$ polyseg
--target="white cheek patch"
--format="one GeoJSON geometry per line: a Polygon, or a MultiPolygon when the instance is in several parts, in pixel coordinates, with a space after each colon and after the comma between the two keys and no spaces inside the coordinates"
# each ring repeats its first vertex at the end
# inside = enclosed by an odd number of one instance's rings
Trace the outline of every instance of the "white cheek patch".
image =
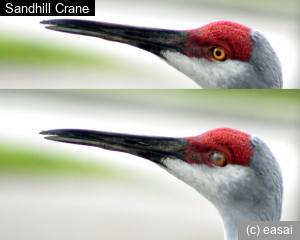
{"type": "Polygon", "coordinates": [[[162,53],[166,59],[165,61],[170,65],[186,75],[195,81],[199,85],[203,88],[225,88],[231,84],[234,80],[238,78],[240,74],[247,74],[247,70],[249,67],[249,63],[229,59],[223,62],[219,62],[215,61],[211,62],[204,58],[191,58],[185,55],[178,52],[166,51],[162,53]]]}
{"type": "Polygon", "coordinates": [[[248,167],[237,165],[228,165],[225,167],[210,167],[204,164],[190,164],[181,160],[167,158],[162,161],[168,169],[167,171],[184,182],[191,186],[195,189],[206,198],[213,203],[217,204],[222,202],[223,203],[230,193],[230,189],[238,182],[243,181],[249,176],[249,171],[248,167]]]}

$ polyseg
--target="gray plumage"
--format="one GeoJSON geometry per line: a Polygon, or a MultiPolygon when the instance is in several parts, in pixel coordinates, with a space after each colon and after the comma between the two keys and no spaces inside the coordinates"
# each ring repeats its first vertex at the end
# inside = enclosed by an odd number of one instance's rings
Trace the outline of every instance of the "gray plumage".
{"type": "Polygon", "coordinates": [[[251,37],[253,44],[253,48],[249,62],[254,67],[256,75],[256,86],[261,85],[261,88],[273,88],[278,89],[282,88],[282,69],[280,61],[275,52],[266,38],[258,31],[252,30],[251,33],[251,37]]]}
{"type": "Polygon", "coordinates": [[[226,239],[231,240],[237,239],[238,233],[238,221],[279,221],[281,217],[283,190],[283,186],[282,175],[280,167],[274,156],[266,144],[262,140],[257,137],[252,136],[251,138],[253,147],[253,155],[248,169],[247,176],[245,176],[240,181],[236,181],[234,185],[227,186],[227,188],[219,189],[227,195],[227,200],[225,205],[221,203],[216,206],[222,218],[223,222],[226,239]]]}

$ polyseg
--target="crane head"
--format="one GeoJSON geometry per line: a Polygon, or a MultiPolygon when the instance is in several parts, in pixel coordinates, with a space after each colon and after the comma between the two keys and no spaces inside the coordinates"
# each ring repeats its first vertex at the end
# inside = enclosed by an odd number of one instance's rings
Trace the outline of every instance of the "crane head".
{"type": "Polygon", "coordinates": [[[278,221],[281,215],[282,193],[283,189],[282,182],[282,176],[280,168],[274,156],[266,144],[259,138],[237,130],[226,128],[221,128],[209,131],[197,136],[187,138],[188,143],[186,148],[184,161],[178,159],[166,158],[164,163],[168,172],[190,185],[216,206],[222,218],[225,225],[229,219],[230,224],[234,221],[262,221],[266,220],[278,221]]]}
{"type": "Polygon", "coordinates": [[[276,54],[268,41],[260,32],[256,31],[237,23],[225,21],[220,21],[209,24],[197,29],[187,30],[188,36],[185,46],[185,50],[184,54],[174,51],[165,51],[164,56],[168,63],[194,80],[203,88],[282,88],[282,75],[280,62],[276,54]]]}
{"type": "Polygon", "coordinates": [[[107,23],[97,22],[82,20],[66,20],[60,19],[42,21],[41,24],[47,24],[46,28],[53,30],[97,37],[107,40],[125,43],[148,51],[156,55],[178,70],[194,80],[197,84],[203,88],[282,88],[282,75],[280,62],[276,54],[267,39],[259,32],[234,22],[222,21],[211,23],[200,28],[189,30],[172,30],[137,27],[107,23]]]}
{"type": "Polygon", "coordinates": [[[142,136],[114,133],[85,130],[63,129],[43,131],[39,134],[47,135],[46,139],[55,141],[99,147],[104,149],[129,153],[151,161],[162,167],[171,174],[189,185],[214,204],[222,218],[226,236],[237,236],[238,226],[238,221],[278,221],[281,215],[282,195],[282,177],[280,168],[275,158],[265,143],[259,138],[240,131],[228,128],[220,128],[209,131],[197,136],[184,138],[177,138],[142,136]]]}

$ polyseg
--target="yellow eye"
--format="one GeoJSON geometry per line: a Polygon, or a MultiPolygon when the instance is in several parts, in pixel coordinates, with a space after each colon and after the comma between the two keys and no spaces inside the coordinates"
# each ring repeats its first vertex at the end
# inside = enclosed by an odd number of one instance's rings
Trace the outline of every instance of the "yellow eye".
{"type": "Polygon", "coordinates": [[[212,54],[214,58],[215,59],[219,61],[222,61],[227,59],[227,54],[225,50],[219,47],[215,47],[217,48],[214,48],[212,54]]]}
{"type": "Polygon", "coordinates": [[[223,153],[219,152],[216,152],[212,153],[209,157],[211,161],[214,165],[219,166],[221,167],[226,165],[228,160],[226,156],[223,153]]]}

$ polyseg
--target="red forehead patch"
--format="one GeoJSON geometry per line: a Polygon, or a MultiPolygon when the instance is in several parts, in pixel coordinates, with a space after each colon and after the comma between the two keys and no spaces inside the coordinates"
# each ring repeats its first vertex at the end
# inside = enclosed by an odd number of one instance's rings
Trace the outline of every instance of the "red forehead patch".
{"type": "Polygon", "coordinates": [[[186,52],[187,56],[192,57],[200,57],[203,55],[203,51],[208,48],[218,46],[222,47],[227,50],[230,59],[234,59],[242,61],[248,61],[250,57],[252,50],[252,43],[250,33],[251,29],[240,24],[232,22],[224,21],[214,22],[197,29],[189,30],[189,39],[186,46],[186,52]]]}
{"type": "Polygon", "coordinates": [[[219,128],[204,133],[198,136],[188,138],[189,143],[189,147],[186,154],[187,161],[190,163],[201,163],[201,161],[197,161],[197,158],[201,158],[205,162],[205,156],[209,153],[215,151],[221,151],[227,154],[229,159],[228,158],[229,164],[236,164],[238,165],[249,166],[253,151],[253,148],[251,144],[250,135],[246,133],[236,130],[228,128],[219,128]]]}

